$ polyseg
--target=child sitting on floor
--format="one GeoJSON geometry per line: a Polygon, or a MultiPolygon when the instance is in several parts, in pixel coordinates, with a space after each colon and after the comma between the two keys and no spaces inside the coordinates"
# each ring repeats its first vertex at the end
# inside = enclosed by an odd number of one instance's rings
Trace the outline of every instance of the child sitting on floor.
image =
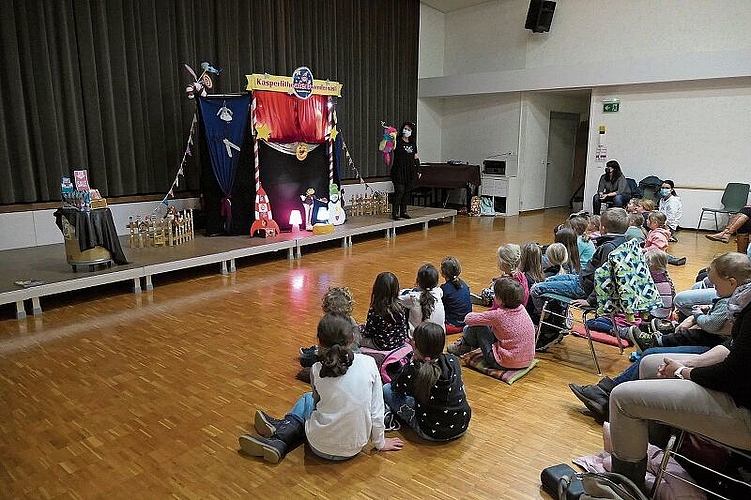
{"type": "Polygon", "coordinates": [[[404,443],[398,438],[384,438],[384,408],[381,378],[373,358],[359,353],[353,353],[350,347],[354,339],[352,324],[347,318],[329,313],[323,316],[318,325],[317,333],[322,359],[313,365],[311,375],[312,392],[305,393],[283,419],[275,419],[259,409],[256,413],[254,427],[260,436],[245,434],[238,439],[242,451],[251,456],[262,457],[268,462],[277,463],[306,440],[314,455],[333,461],[345,460],[355,456],[371,444],[381,451],[400,450],[404,443]]]}
{"type": "Polygon", "coordinates": [[[441,263],[441,274],[445,281],[441,288],[443,293],[442,300],[444,306],[446,321],[445,327],[447,334],[452,334],[461,333],[465,325],[464,318],[468,313],[472,311],[472,305],[470,295],[470,290],[467,284],[459,277],[461,273],[461,268],[460,264],[456,258],[452,256],[446,256],[441,263]]]}
{"type": "Polygon", "coordinates": [[[401,419],[407,423],[422,438],[431,441],[447,441],[459,438],[466,433],[471,416],[471,410],[468,403],[462,378],[459,360],[455,355],[442,353],[445,343],[445,334],[439,325],[429,322],[423,322],[414,330],[414,355],[412,359],[392,382],[383,386],[383,395],[386,406],[401,419]]]}
{"type": "Polygon", "coordinates": [[[376,278],[372,289],[370,306],[367,315],[366,322],[362,329],[361,346],[383,351],[390,351],[404,345],[409,335],[408,312],[404,307],[399,299],[399,283],[397,277],[392,272],[382,272],[376,278]]]}
{"type": "Polygon", "coordinates": [[[664,251],[667,249],[670,236],[670,231],[664,227],[666,220],[666,216],[661,212],[655,211],[648,214],[647,221],[650,230],[646,237],[644,244],[643,251],[645,252],[651,249],[658,249],[664,251]]]}
{"type": "MultiPolygon", "coordinates": [[[[350,291],[347,287],[337,286],[330,287],[322,298],[321,309],[324,314],[330,313],[339,315],[346,318],[352,323],[353,327],[354,338],[352,347],[355,351],[358,349],[361,335],[359,325],[352,316],[355,302],[350,291]]],[[[313,345],[309,347],[301,347],[299,351],[300,355],[300,364],[302,368],[296,376],[297,379],[306,382],[310,382],[310,368],[318,359],[318,345],[313,345]]]]}
{"type": "Polygon", "coordinates": [[[587,229],[589,222],[587,218],[581,217],[576,217],[568,221],[571,228],[577,235],[577,244],[581,268],[585,267],[594,254],[596,249],[594,244],[587,233],[587,229]]]}
{"type": "Polygon", "coordinates": [[[629,216],[629,227],[626,231],[625,235],[627,241],[633,239],[637,239],[640,243],[645,241],[646,237],[646,233],[643,227],[644,225],[644,216],[638,213],[630,213],[629,216]]]}
{"type": "Polygon", "coordinates": [[[497,251],[497,261],[498,267],[501,272],[501,276],[494,278],[489,287],[483,290],[480,299],[480,304],[488,306],[494,309],[498,308],[498,304],[494,300],[494,284],[497,280],[505,277],[510,278],[516,281],[522,286],[523,292],[523,297],[522,304],[526,306],[529,295],[529,286],[523,272],[519,270],[519,266],[521,255],[521,249],[518,244],[509,243],[500,246],[497,251]]]}
{"type": "Polygon", "coordinates": [[[552,243],[546,249],[545,253],[547,264],[543,271],[546,279],[559,274],[566,274],[566,270],[565,266],[569,261],[567,249],[562,243],[552,243]]]}
{"type": "Polygon", "coordinates": [[[410,337],[415,327],[424,321],[430,321],[440,325],[443,330],[445,326],[445,312],[442,300],[443,290],[438,286],[439,274],[434,265],[428,263],[420,267],[417,274],[415,289],[402,291],[399,300],[409,311],[409,323],[410,337]]]}
{"type": "MultiPolygon", "coordinates": [[[[524,275],[530,288],[536,283],[544,281],[545,277],[543,273],[541,262],[542,258],[542,254],[540,245],[534,242],[528,242],[520,246],[520,260],[519,269],[524,275]]],[[[535,311],[532,301],[528,301],[525,307],[533,322],[540,319],[535,317],[535,311]]]]}
{"type": "Polygon", "coordinates": [[[601,217],[598,215],[593,215],[589,218],[589,222],[587,227],[586,234],[591,242],[592,241],[595,246],[597,245],[597,240],[601,235],[600,229],[601,223],[601,217]]]}
{"type": "Polygon", "coordinates": [[[448,346],[447,351],[458,356],[480,347],[488,367],[501,370],[527,368],[534,358],[535,352],[535,328],[526,310],[522,304],[523,291],[520,283],[508,278],[503,278],[496,281],[494,285],[495,299],[500,307],[494,310],[468,314],[465,320],[467,325],[461,339],[448,346]]]}

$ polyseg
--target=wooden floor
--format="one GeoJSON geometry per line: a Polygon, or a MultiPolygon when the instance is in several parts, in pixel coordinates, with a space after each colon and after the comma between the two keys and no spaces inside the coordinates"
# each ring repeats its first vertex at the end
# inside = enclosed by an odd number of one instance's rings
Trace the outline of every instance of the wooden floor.
{"type": "MultiPolygon", "coordinates": [[[[136,296],[123,287],[102,287],[48,299],[43,315],[16,321],[11,304],[0,311],[0,498],[313,498],[547,498],[538,485],[540,469],[602,448],[601,430],[566,387],[568,382],[589,383],[597,381],[585,341],[571,337],[541,356],[539,365],[512,387],[466,369],[464,375],[473,417],[468,435],[451,444],[433,445],[421,441],[410,431],[398,431],[407,443],[401,452],[364,454],[344,463],[328,463],[301,447],[275,467],[237,453],[237,436],[250,428],[256,407],[281,416],[308,387],[295,379],[298,346],[314,344],[322,294],[331,285],[349,285],[357,301],[355,318],[364,321],[374,277],[384,269],[396,273],[404,287],[413,284],[417,268],[424,262],[439,264],[444,255],[456,255],[464,266],[463,278],[477,291],[496,274],[494,249],[503,242],[552,241],[552,227],[566,217],[565,209],[511,218],[457,218],[456,224],[438,223],[427,232],[417,229],[388,240],[377,236],[349,247],[307,251],[303,260],[289,261],[280,255],[242,262],[237,273],[224,277],[204,268],[162,276],[155,291],[136,296]]],[[[689,288],[696,271],[716,253],[733,249],[690,231],[681,231],[671,253],[688,256],[688,266],[670,269],[678,290],[689,288]]],[[[614,375],[629,364],[615,347],[597,345],[604,373],[614,375]]]]}

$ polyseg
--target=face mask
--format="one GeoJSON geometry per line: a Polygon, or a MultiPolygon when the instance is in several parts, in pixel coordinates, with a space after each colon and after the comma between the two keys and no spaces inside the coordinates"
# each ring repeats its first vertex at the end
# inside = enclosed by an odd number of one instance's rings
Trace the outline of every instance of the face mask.
{"type": "Polygon", "coordinates": [[[660,191],[661,196],[664,197],[665,197],[671,194],[671,189],[662,188],[660,191]]]}
{"type": "Polygon", "coordinates": [[[402,135],[407,138],[408,138],[411,136],[412,132],[411,130],[405,128],[404,130],[403,128],[402,135]]]}

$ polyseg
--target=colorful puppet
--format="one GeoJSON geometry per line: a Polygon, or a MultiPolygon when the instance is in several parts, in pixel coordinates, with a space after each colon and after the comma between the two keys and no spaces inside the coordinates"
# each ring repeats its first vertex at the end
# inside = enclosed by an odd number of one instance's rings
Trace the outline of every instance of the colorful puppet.
{"type": "Polygon", "coordinates": [[[330,186],[330,194],[328,203],[329,223],[335,226],[344,224],[346,218],[346,214],[342,206],[342,201],[338,186],[332,183],[330,186]]]}
{"type": "Polygon", "coordinates": [[[208,73],[220,74],[222,70],[214,68],[209,62],[202,62],[201,67],[203,71],[200,76],[197,76],[194,70],[188,64],[184,64],[184,67],[192,77],[193,80],[185,89],[189,99],[194,99],[196,94],[202,97],[207,96],[207,89],[209,90],[213,88],[213,81],[208,73]]]}
{"type": "Polygon", "coordinates": [[[315,197],[315,189],[311,187],[306,190],[305,194],[301,195],[300,196],[304,208],[305,214],[305,227],[307,231],[312,231],[313,225],[312,220],[312,216],[313,208],[315,197]]]}
{"type": "Polygon", "coordinates": [[[396,142],[397,130],[393,126],[387,125],[382,121],[381,124],[384,130],[382,139],[379,145],[379,149],[383,152],[384,159],[387,165],[391,165],[391,153],[394,149],[396,142]]]}

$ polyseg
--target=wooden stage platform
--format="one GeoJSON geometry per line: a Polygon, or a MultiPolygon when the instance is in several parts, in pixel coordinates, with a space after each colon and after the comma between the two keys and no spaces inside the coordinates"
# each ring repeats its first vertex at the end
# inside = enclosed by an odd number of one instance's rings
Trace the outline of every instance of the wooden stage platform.
{"type": "Polygon", "coordinates": [[[25,301],[31,301],[31,312],[35,315],[42,313],[40,298],[46,296],[107,284],[132,280],[134,293],[153,289],[152,275],[194,267],[218,264],[221,274],[234,273],[236,259],[286,250],[289,259],[301,259],[303,247],[341,239],[343,246],[352,246],[354,236],[366,235],[383,231],[386,238],[394,238],[398,229],[421,225],[427,231],[429,222],[449,218],[454,221],[457,210],[422,207],[410,207],[411,219],[395,221],[388,215],[351,217],[331,234],[317,235],[304,231],[297,233],[283,233],[276,237],[267,239],[244,236],[206,237],[196,235],[195,239],[175,247],[161,247],[129,248],[128,236],[121,236],[121,244],[130,263],[92,271],[84,271],[89,266],[79,266],[78,272],[74,272],[71,266],[66,263],[64,244],[59,244],[10,250],[0,252],[0,305],[16,303],[16,318],[21,319],[26,317],[25,301]],[[33,280],[44,282],[39,285],[25,288],[15,285],[16,280],[33,280]]]}

